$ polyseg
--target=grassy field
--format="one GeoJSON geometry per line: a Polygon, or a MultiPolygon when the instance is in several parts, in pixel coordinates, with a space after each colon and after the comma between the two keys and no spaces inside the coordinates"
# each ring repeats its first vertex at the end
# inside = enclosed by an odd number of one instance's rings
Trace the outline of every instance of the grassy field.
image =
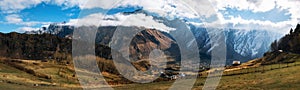
{"type": "Polygon", "coordinates": [[[65,77],[67,76],[71,77],[72,72],[66,72],[62,73],[62,71],[59,71],[60,68],[64,68],[60,65],[57,65],[46,62],[44,63],[36,61],[30,61],[30,60],[22,62],[18,62],[8,63],[7,61],[1,60],[0,63],[0,89],[3,90],[20,90],[18,89],[27,90],[50,90],[65,89],[67,90],[76,88],[80,87],[78,82],[76,78],[69,78],[65,77]],[[51,77],[51,79],[47,79],[40,76],[47,76],[51,77]],[[25,72],[31,70],[35,72],[25,72]],[[63,75],[65,74],[70,74],[68,75],[63,75]],[[14,65],[16,66],[12,66],[12,64],[14,65]],[[57,74],[60,72],[61,74],[57,74]]]}
{"type": "MultiPolygon", "coordinates": [[[[74,90],[81,89],[78,82],[77,83],[76,78],[72,78],[72,74],[74,73],[72,68],[64,66],[49,63],[34,62],[28,61],[31,63],[26,62],[20,63],[15,63],[26,68],[34,69],[35,73],[40,73],[51,76],[51,79],[47,79],[39,77],[29,73],[27,73],[22,70],[16,68],[4,63],[4,62],[0,63],[0,90],[20,90],[18,89],[26,90],[74,90]],[[39,84],[39,86],[34,86],[34,84],[39,84]],[[36,65],[30,65],[34,63],[36,65]]],[[[229,75],[223,76],[217,88],[219,90],[229,90],[227,89],[234,90],[270,90],[268,89],[283,90],[288,89],[297,90],[300,86],[300,66],[295,63],[288,64],[277,64],[269,65],[262,67],[262,66],[255,68],[241,69],[229,72],[223,73],[229,75]]],[[[174,81],[163,81],[159,82],[156,82],[144,84],[129,84],[118,86],[113,89],[120,90],[126,89],[129,90],[141,90],[145,89],[156,90],[166,90],[172,85],[174,81]]],[[[192,89],[197,90],[203,89],[202,88],[205,83],[206,78],[202,77],[198,78],[192,89]]],[[[300,64],[298,61],[297,64],[300,64]]]]}
{"type": "MultiPolygon", "coordinates": [[[[291,66],[284,68],[271,70],[263,72],[256,72],[252,73],[235,75],[231,76],[223,76],[217,88],[219,90],[287,90],[285,89],[294,90],[298,90],[300,87],[300,74],[299,69],[300,71],[300,66],[291,66]]],[[[163,82],[144,84],[133,84],[120,87],[116,87],[115,89],[124,90],[122,89],[138,90],[145,89],[145,88],[153,90],[159,90],[168,89],[172,84],[171,80],[170,82],[163,82]]],[[[198,78],[193,88],[195,90],[201,90],[202,88],[205,83],[206,78],[198,78]]]]}
{"type": "Polygon", "coordinates": [[[248,74],[244,74],[232,76],[226,76],[222,77],[221,81],[219,85],[218,89],[233,89],[237,90],[244,89],[255,89],[259,90],[263,89],[264,90],[277,89],[281,90],[284,89],[284,90],[288,89],[292,89],[297,90],[295,89],[300,88],[300,71],[299,73],[300,66],[296,66],[294,67],[289,67],[281,69],[279,69],[263,72],[252,73],[248,74]]]}

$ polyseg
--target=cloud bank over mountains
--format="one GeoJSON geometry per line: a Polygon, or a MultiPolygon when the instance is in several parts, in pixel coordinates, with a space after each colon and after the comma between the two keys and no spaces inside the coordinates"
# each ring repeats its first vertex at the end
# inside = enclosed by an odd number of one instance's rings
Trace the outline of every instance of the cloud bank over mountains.
{"type": "Polygon", "coordinates": [[[83,18],[77,19],[71,19],[70,22],[66,23],[69,25],[78,26],[99,26],[97,25],[104,26],[137,26],[149,28],[153,28],[167,32],[171,31],[172,30],[176,30],[173,28],[171,28],[167,26],[162,23],[160,23],[154,20],[152,16],[147,16],[144,14],[136,14],[126,15],[120,14],[110,15],[106,16],[101,13],[96,13],[98,14],[92,14],[87,16],[83,18]]]}
{"type": "MultiPolygon", "coordinates": [[[[19,0],[15,1],[9,0],[2,0],[0,4],[0,9],[4,19],[0,19],[2,24],[8,24],[17,26],[20,28],[37,28],[37,25],[46,25],[54,21],[41,21],[37,20],[33,21],[24,14],[19,14],[25,9],[30,9],[42,4],[59,6],[63,12],[66,10],[74,10],[71,8],[77,8],[81,11],[90,12],[83,15],[78,15],[78,18],[68,18],[67,20],[68,24],[75,24],[76,21],[86,21],[81,25],[95,25],[101,23],[101,25],[121,25],[128,26],[132,25],[148,27],[159,26],[157,28],[167,31],[172,30],[172,28],[166,26],[159,22],[160,21],[153,20],[153,16],[158,17],[165,17],[168,19],[180,19],[184,20],[188,23],[191,23],[200,26],[210,27],[223,26],[221,28],[230,28],[252,30],[254,29],[259,30],[271,30],[284,33],[289,32],[285,29],[293,27],[300,21],[300,9],[296,6],[300,6],[300,1],[296,0],[228,0],[224,1],[220,0],[199,0],[198,3],[186,3],[175,0],[19,0]],[[137,9],[141,9],[147,12],[151,16],[139,13],[133,13],[129,15],[121,14],[122,10],[126,10],[126,8],[137,9]],[[192,9],[193,4],[199,8],[201,13],[197,13],[192,9]],[[113,13],[106,16],[105,12],[114,10],[121,13],[113,13]],[[207,7],[213,7],[211,12],[207,7]],[[115,7],[110,7],[113,3],[115,7]],[[101,17],[105,17],[107,19],[101,19],[101,17]],[[124,8],[119,11],[118,8],[124,8]],[[135,16],[135,19],[131,18],[135,16]],[[146,23],[152,23],[149,25],[146,23]]],[[[69,15],[75,15],[72,13],[65,13],[69,15]]]]}

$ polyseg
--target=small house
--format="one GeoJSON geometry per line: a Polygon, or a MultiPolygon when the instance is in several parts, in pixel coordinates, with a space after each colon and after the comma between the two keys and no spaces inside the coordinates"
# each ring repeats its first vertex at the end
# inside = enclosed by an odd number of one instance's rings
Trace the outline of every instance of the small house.
{"type": "Polygon", "coordinates": [[[233,61],[232,65],[235,66],[237,66],[241,64],[241,62],[239,61],[233,61]]]}
{"type": "Polygon", "coordinates": [[[171,78],[171,80],[175,80],[179,77],[176,75],[172,75],[171,78]]]}

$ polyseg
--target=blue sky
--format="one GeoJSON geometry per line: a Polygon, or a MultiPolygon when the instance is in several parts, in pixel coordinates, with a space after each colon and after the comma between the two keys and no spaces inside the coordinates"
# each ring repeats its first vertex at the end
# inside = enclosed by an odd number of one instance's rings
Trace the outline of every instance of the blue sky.
{"type": "Polygon", "coordinates": [[[239,10],[235,8],[226,8],[226,10],[220,10],[220,11],[224,16],[225,19],[229,19],[229,17],[227,16],[239,17],[239,16],[246,20],[251,20],[251,19],[264,21],[279,22],[286,21],[291,19],[291,14],[288,14],[287,15],[288,11],[284,9],[285,10],[280,10],[279,8],[275,8],[265,12],[256,12],[256,13],[250,10],[239,10]]]}
{"type": "Polygon", "coordinates": [[[181,6],[169,0],[163,1],[158,0],[148,1],[147,2],[138,0],[127,0],[128,2],[121,4],[115,8],[109,9],[104,5],[100,5],[104,2],[109,4],[110,0],[101,0],[96,1],[91,0],[89,1],[93,3],[86,3],[85,0],[78,0],[76,1],[72,0],[68,1],[60,0],[21,0],[13,2],[12,0],[2,0],[0,4],[0,32],[8,33],[14,31],[21,32],[39,28],[44,25],[47,25],[51,23],[57,23],[65,21],[71,23],[71,21],[83,19],[90,15],[102,13],[107,10],[109,10],[108,15],[121,19],[120,12],[131,12],[138,9],[142,9],[156,16],[167,17],[171,18],[172,17],[181,18],[193,23],[200,24],[205,23],[213,26],[218,19],[219,18],[225,27],[223,28],[237,28],[246,29],[238,26],[253,25],[257,27],[251,29],[277,29],[282,32],[286,29],[290,28],[299,23],[300,18],[299,13],[296,6],[300,6],[299,1],[277,0],[270,0],[266,2],[256,2],[245,0],[228,0],[228,2],[222,2],[222,0],[212,0],[212,4],[216,13],[209,16],[202,20],[196,18],[189,12],[185,12],[184,10],[180,10],[181,6]],[[83,7],[84,3],[88,5],[88,7],[83,7]],[[152,10],[152,8],[161,10],[163,11],[152,10]],[[94,4],[98,1],[100,4],[94,4]],[[295,4],[293,5],[284,5],[286,4],[295,4]],[[79,12],[84,11],[84,14],[79,12]]]}
{"type": "MultiPolygon", "coordinates": [[[[6,17],[6,16],[13,15],[19,15],[23,22],[41,22],[31,26],[28,26],[34,28],[38,28],[42,26],[43,25],[42,22],[48,23],[55,22],[59,22],[68,21],[68,20],[77,18],[80,11],[81,10],[77,7],[74,7],[66,9],[64,9],[64,7],[56,5],[50,4],[42,3],[30,8],[22,10],[15,14],[5,13],[1,13],[0,17],[0,21],[2,22],[0,25],[1,28],[0,29],[1,32],[9,32],[17,30],[17,29],[22,27],[26,27],[28,25],[20,25],[17,23],[4,23],[7,22],[6,17]]],[[[20,23],[22,23],[21,21],[20,23]]]]}

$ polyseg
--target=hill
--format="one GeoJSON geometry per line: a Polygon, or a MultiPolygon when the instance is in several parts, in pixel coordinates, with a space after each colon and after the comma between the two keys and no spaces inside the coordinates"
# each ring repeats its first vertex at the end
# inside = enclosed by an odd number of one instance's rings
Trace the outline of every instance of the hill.
{"type": "MultiPolygon", "coordinates": [[[[62,37],[47,33],[35,34],[24,34],[13,32],[8,34],[0,33],[0,57],[3,57],[11,59],[34,60],[47,62],[48,61],[53,61],[57,62],[61,64],[73,64],[72,57],[72,39],[62,37]]],[[[130,57],[134,60],[130,61],[135,65],[137,69],[141,70],[145,70],[151,66],[147,61],[143,63],[135,63],[135,61],[140,62],[139,60],[143,60],[147,59],[152,50],[157,49],[165,50],[164,51],[166,55],[170,56],[171,61],[169,62],[174,62],[173,58],[179,58],[180,56],[178,52],[173,52],[179,50],[174,40],[168,36],[166,36],[164,32],[161,32],[157,30],[151,29],[145,29],[145,30],[137,34],[133,39],[130,46],[130,57]],[[173,53],[169,52],[172,51],[173,53]]],[[[98,42],[95,46],[95,52],[97,57],[106,59],[107,61],[103,62],[99,62],[99,68],[103,71],[118,75],[119,74],[115,68],[112,62],[111,49],[107,45],[109,40],[104,39],[111,39],[113,32],[114,31],[110,32],[110,29],[113,29],[115,27],[103,27],[98,31],[100,32],[97,38],[104,38],[99,41],[95,41],[98,42]]],[[[80,41],[83,42],[88,43],[90,42],[80,41]]],[[[128,28],[131,29],[133,28],[128,28]]]]}
{"type": "MultiPolygon", "coordinates": [[[[51,34],[45,34],[47,33],[41,34],[22,34],[14,32],[6,34],[0,32],[0,56],[9,58],[18,59],[40,60],[46,60],[51,59],[62,60],[71,59],[72,49],[72,41],[71,39],[63,38],[58,37],[51,34]]],[[[106,46],[98,44],[94,45],[96,46],[97,56],[105,58],[109,58],[110,48],[106,46]],[[103,54],[103,52],[108,53],[108,54],[103,54]]]]}
{"type": "Polygon", "coordinates": [[[300,24],[298,24],[295,29],[290,29],[290,33],[286,35],[279,40],[278,41],[276,40],[270,45],[271,49],[270,51],[265,53],[263,58],[262,58],[259,60],[263,63],[261,64],[266,64],[283,63],[288,63],[295,62],[296,58],[299,58],[300,56],[300,24]]]}

